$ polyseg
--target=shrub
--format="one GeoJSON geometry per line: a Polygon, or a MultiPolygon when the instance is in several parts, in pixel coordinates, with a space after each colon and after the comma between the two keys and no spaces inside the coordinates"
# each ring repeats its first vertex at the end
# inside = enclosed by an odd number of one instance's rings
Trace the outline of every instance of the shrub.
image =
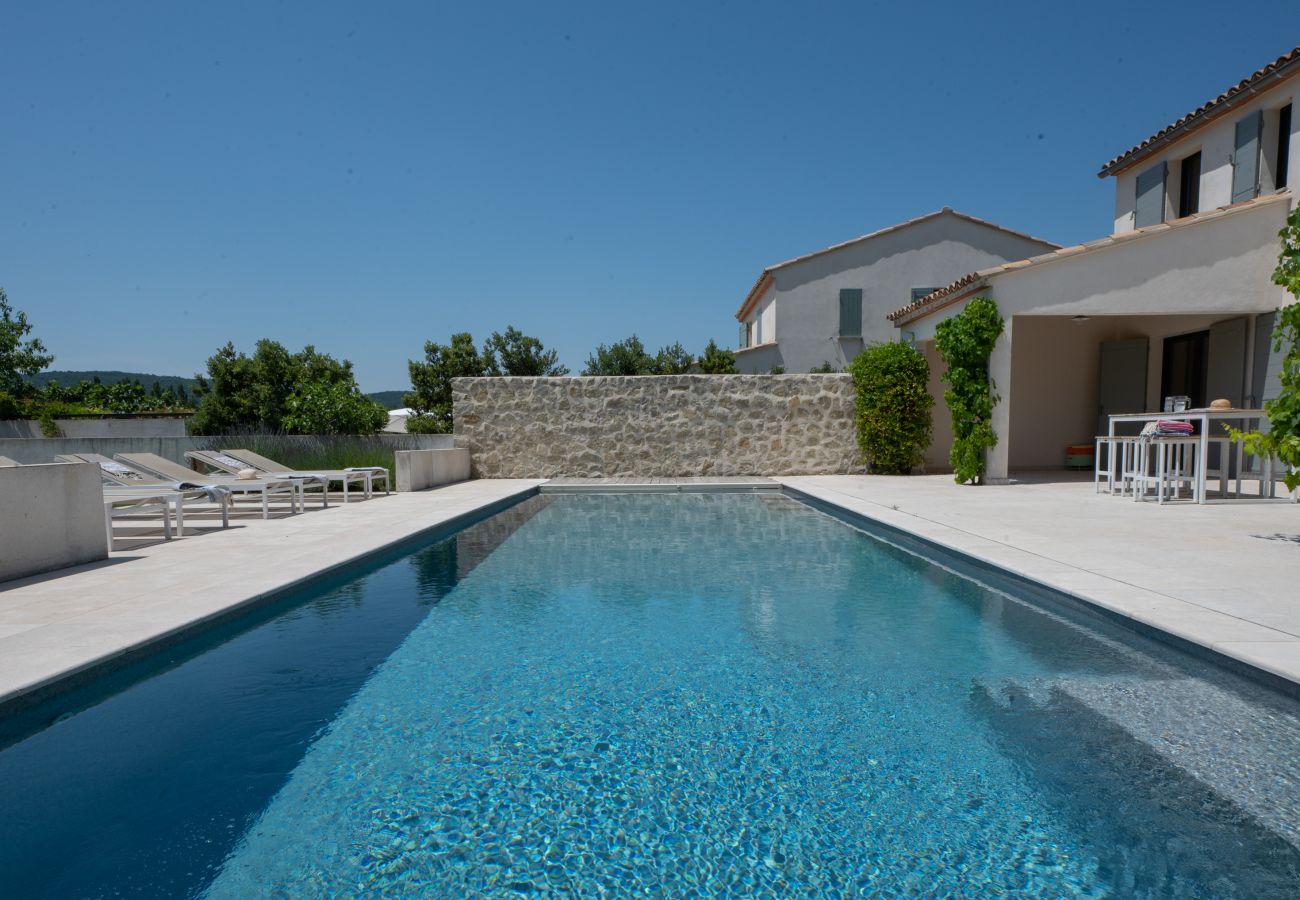
{"type": "Polygon", "coordinates": [[[933,400],[927,390],[929,368],[923,354],[905,343],[875,343],[857,356],[849,366],[856,390],[856,428],[863,459],[871,472],[881,474],[906,474],[922,461],[923,454],[931,439],[931,411],[933,400]]]}
{"type": "Polygon", "coordinates": [[[19,405],[11,395],[4,391],[0,391],[0,420],[13,419],[21,418],[21,411],[19,405]]]}
{"type": "Polygon", "coordinates": [[[975,297],[959,314],[941,322],[936,328],[936,346],[948,368],[942,379],[951,387],[943,394],[952,416],[954,437],[950,458],[957,483],[981,483],[986,469],[985,450],[996,445],[998,438],[991,425],[992,409],[1000,399],[988,374],[988,359],[1005,325],[994,301],[986,297],[975,297]]]}

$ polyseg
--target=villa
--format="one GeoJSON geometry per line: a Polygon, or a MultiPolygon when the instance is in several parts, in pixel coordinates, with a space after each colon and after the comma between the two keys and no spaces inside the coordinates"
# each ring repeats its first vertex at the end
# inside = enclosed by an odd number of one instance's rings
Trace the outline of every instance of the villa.
{"type": "Polygon", "coordinates": [[[1058,245],[946,208],[829,247],[765,267],[735,315],[741,326],[736,368],[744,374],[764,374],[777,367],[792,374],[826,366],[840,370],[869,343],[893,339],[893,331],[884,315],[903,301],[920,298],[971,270],[1057,249],[1058,245]]]}
{"type": "MultiPolygon", "coordinates": [[[[1004,478],[1013,470],[1060,467],[1064,446],[1102,434],[1109,414],[1159,409],[1165,396],[1188,396],[1193,407],[1223,397],[1239,408],[1256,408],[1276,393],[1280,357],[1270,351],[1274,312],[1287,297],[1270,279],[1277,260],[1277,237],[1300,187],[1300,123],[1292,113],[1300,92],[1300,48],[1295,49],[1103,165],[1098,177],[1114,179],[1116,200],[1113,233],[1100,239],[972,271],[888,314],[898,337],[923,349],[935,374],[930,390],[942,405],[941,364],[934,346],[935,327],[978,295],[995,299],[1007,325],[990,360],[990,373],[1001,396],[992,421],[1000,439],[988,458],[989,478],[1004,478]]],[[[942,416],[936,416],[935,439],[926,457],[928,467],[944,468],[951,440],[942,416]]]]}

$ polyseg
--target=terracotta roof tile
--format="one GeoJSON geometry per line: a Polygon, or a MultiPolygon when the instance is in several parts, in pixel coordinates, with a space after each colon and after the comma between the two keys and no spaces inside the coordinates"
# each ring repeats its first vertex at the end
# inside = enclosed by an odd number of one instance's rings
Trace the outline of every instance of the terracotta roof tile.
{"type": "Polygon", "coordinates": [[[1226,90],[1216,97],[1157,132],[1150,137],[1104,164],[1097,175],[1102,178],[1112,175],[1145,157],[1159,147],[1205,123],[1231,108],[1239,98],[1253,96],[1257,85],[1269,78],[1281,79],[1296,71],[1300,71],[1300,47],[1296,47],[1226,90]]]}

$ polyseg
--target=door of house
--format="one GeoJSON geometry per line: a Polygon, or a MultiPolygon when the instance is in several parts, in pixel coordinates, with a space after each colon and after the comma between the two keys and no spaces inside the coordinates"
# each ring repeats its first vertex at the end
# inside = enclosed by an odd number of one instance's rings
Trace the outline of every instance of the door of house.
{"type": "Polygon", "coordinates": [[[1243,408],[1246,392],[1245,382],[1247,331],[1247,318],[1238,318],[1213,324],[1209,330],[1206,383],[1206,403],[1223,398],[1228,399],[1234,407],[1243,408]]]}
{"type": "Polygon", "coordinates": [[[1108,417],[1114,414],[1145,411],[1149,344],[1148,338],[1143,337],[1126,340],[1103,341],[1100,346],[1100,360],[1097,434],[1106,434],[1108,429],[1108,417]]]}

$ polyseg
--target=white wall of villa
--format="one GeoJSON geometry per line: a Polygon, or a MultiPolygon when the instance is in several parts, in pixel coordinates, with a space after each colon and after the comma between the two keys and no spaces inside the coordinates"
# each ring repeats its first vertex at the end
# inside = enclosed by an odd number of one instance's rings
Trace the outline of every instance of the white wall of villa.
{"type": "MultiPolygon", "coordinates": [[[[1277,362],[1268,344],[1257,336],[1256,320],[1287,302],[1287,294],[1270,280],[1279,250],[1277,235],[1291,206],[1289,192],[1144,233],[986,276],[950,305],[899,323],[901,336],[917,343],[941,372],[932,343],[938,323],[959,312],[974,295],[992,297],[1008,324],[990,360],[990,373],[1002,398],[994,412],[994,427],[1001,440],[989,455],[989,477],[1000,478],[1017,469],[1061,467],[1066,444],[1091,440],[1098,428],[1100,349],[1103,341],[1148,338],[1145,409],[1160,409],[1164,339],[1207,330],[1220,323],[1242,318],[1248,338],[1242,377],[1247,388],[1240,402],[1257,405],[1276,391],[1277,362]],[[1266,383],[1256,391],[1256,362],[1259,353],[1269,354],[1266,383]]],[[[936,433],[925,462],[930,469],[946,468],[951,435],[936,373],[931,390],[936,399],[936,433]]]]}
{"type": "Polygon", "coordinates": [[[789,373],[807,372],[826,363],[840,370],[869,343],[895,339],[897,334],[885,315],[912,300],[912,289],[941,287],[970,271],[1054,249],[1055,245],[946,210],[869,236],[769,268],[769,281],[756,298],[749,298],[739,314],[742,346],[737,353],[737,368],[744,374],[762,374],[779,365],[789,373]],[[841,328],[841,290],[861,290],[861,306],[855,327],[841,328]]]}
{"type": "Polygon", "coordinates": [[[1224,111],[1214,120],[1159,148],[1158,152],[1140,156],[1115,175],[1115,196],[1114,233],[1131,231],[1138,227],[1135,218],[1139,176],[1157,167],[1165,166],[1163,222],[1179,218],[1182,196],[1182,165],[1197,154],[1199,163],[1199,201],[1190,212],[1203,211],[1224,207],[1240,200],[1234,200],[1234,170],[1239,165],[1257,165],[1256,195],[1261,196],[1289,188],[1293,192],[1300,191],[1300,118],[1295,101],[1300,100],[1300,73],[1269,85],[1249,100],[1224,111]],[[1249,122],[1257,116],[1259,125],[1258,146],[1251,148],[1248,160],[1236,160],[1238,123],[1249,129],[1249,122]],[[1284,110],[1290,106],[1289,140],[1279,141],[1284,110]],[[1280,155],[1285,156],[1285,165],[1279,165],[1280,155]],[[1286,181],[1277,180],[1284,172],[1286,181]]]}

